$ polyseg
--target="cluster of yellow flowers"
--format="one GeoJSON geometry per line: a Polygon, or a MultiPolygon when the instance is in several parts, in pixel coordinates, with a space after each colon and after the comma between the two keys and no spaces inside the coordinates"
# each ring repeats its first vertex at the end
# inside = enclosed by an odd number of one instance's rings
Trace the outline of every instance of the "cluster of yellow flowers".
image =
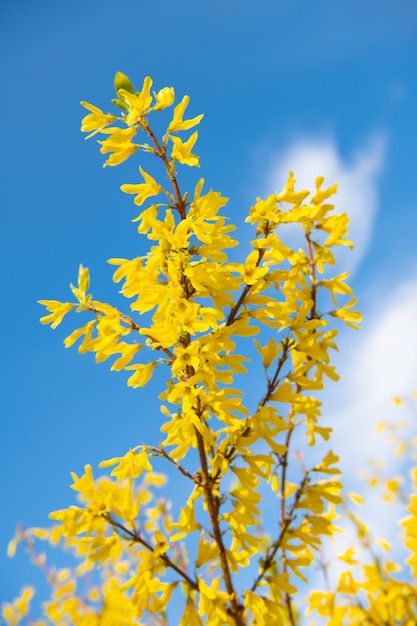
{"type": "MultiPolygon", "coordinates": [[[[180,189],[177,166],[199,167],[199,157],[192,153],[199,134],[195,130],[186,140],[177,135],[198,125],[203,116],[183,119],[190,99],[186,95],[176,107],[173,87],[151,93],[152,81],[148,76],[137,93],[129,79],[119,71],[114,79],[120,116],[106,114],[92,104],[82,103],[89,112],[81,123],[83,132],[104,134],[100,151],[109,155],[104,165],[117,166],[139,150],[156,155],[162,165],[168,189],[140,167],[141,182],[121,185],[139,207],[155,198],[135,219],[139,233],[153,243],[145,257],[113,260],[115,283],[122,282],[121,293],[130,301],[127,312],[94,299],[89,290],[89,270],[80,265],[77,286],[70,285],[76,302],[40,301],[49,313],[40,320],[55,329],[71,310],[91,317],[65,339],[65,346],[95,353],[97,363],[112,358],[111,370],[127,370],[129,387],[144,387],[157,369],[166,373],[168,381],[160,396],[163,440],[159,446],[135,445],[123,457],[102,461],[101,468],[113,467],[110,475],[95,479],[89,465],[81,478],[74,474],[72,487],[79,495],[79,505],[50,514],[57,524],[48,530],[19,531],[9,550],[12,554],[19,540],[31,545],[34,538],[46,539],[72,552],[80,563],[74,570],[46,570],[53,594],[43,605],[44,618],[30,623],[121,626],[127,624],[167,624],[174,605],[179,626],[299,624],[296,578],[305,581],[324,538],[335,533],[336,506],[342,502],[337,457],[331,450],[310,469],[294,460],[293,433],[304,433],[308,446],[315,446],[318,437],[328,441],[331,430],[320,425],[320,402],[314,393],[323,389],[326,378],[338,380],[329,352],[337,348],[335,318],[356,329],[360,317],[354,299],[338,302],[352,292],[345,273],[329,278],[326,268],[335,264],[333,248],[347,244],[348,215],[335,213],[329,201],[338,186],[323,189],[323,177],[318,177],[315,191],[296,191],[292,171],[283,190],[252,205],[247,221],[255,227],[250,251],[241,263],[228,261],[227,249],[237,245],[230,234],[236,228],[219,212],[228,201],[217,192],[205,190],[202,178],[190,194],[180,189]],[[164,486],[164,477],[152,470],[153,459],[163,459],[188,484],[188,498],[175,515],[167,500],[153,495],[153,489],[164,486]],[[253,411],[248,408],[243,392],[233,386],[235,378],[247,375],[248,355],[258,354],[265,381],[253,411]],[[290,225],[298,225],[304,236],[305,247],[295,250],[284,243],[281,234],[290,225]],[[164,134],[159,138],[150,126],[149,116],[173,107],[173,112],[164,134]],[[82,583],[98,564],[102,568],[85,594],[82,583]],[[133,143],[139,132],[147,142],[133,143]],[[273,514],[276,524],[265,523],[273,514]]],[[[19,599],[2,610],[7,625],[23,623],[32,593],[27,587],[19,599]]],[[[330,625],[348,623],[334,616],[334,594],[311,595],[311,609],[331,618],[330,625]]],[[[357,593],[359,583],[346,578],[337,593],[357,593]]],[[[378,575],[369,569],[368,580],[378,575]]]]}
{"type": "MultiPolygon", "coordinates": [[[[402,539],[395,548],[386,540],[374,537],[359,515],[351,510],[348,504],[349,499],[356,505],[362,505],[363,499],[355,493],[344,497],[344,514],[354,528],[357,541],[337,557],[345,567],[338,575],[337,583],[325,590],[311,592],[309,599],[309,613],[316,611],[323,619],[319,622],[330,626],[361,625],[414,626],[417,622],[417,471],[417,435],[409,436],[415,429],[416,408],[410,399],[407,403],[412,410],[414,419],[412,424],[406,421],[390,423],[382,422],[377,427],[378,431],[388,433],[388,440],[391,444],[393,456],[402,457],[402,465],[409,470],[398,476],[384,475],[384,461],[376,462],[370,471],[362,472],[370,488],[380,490],[381,499],[391,507],[396,504],[399,526],[402,530],[402,539]],[[401,566],[396,560],[400,558],[401,566]]],[[[406,404],[402,397],[394,397],[394,404],[401,406],[406,404]]],[[[412,395],[417,398],[417,391],[412,395]]]]}

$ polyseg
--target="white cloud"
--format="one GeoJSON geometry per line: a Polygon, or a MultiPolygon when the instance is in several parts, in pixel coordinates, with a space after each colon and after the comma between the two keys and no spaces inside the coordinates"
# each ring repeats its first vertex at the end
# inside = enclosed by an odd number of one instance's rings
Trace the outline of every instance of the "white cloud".
{"type": "Polygon", "coordinates": [[[349,432],[353,435],[359,429],[360,437],[356,437],[353,450],[355,457],[363,460],[376,453],[374,430],[375,425],[390,412],[390,399],[396,395],[409,394],[417,385],[417,280],[406,280],[395,288],[391,287],[377,296],[371,311],[364,314],[364,322],[361,330],[352,343],[344,349],[344,357],[339,369],[342,378],[340,389],[334,388],[338,398],[330,399],[330,404],[337,413],[331,418],[341,444],[345,442],[349,432]]]}
{"type": "Polygon", "coordinates": [[[377,207],[378,195],[377,184],[379,175],[383,167],[387,139],[382,135],[376,135],[364,143],[347,162],[340,154],[334,140],[330,137],[318,139],[310,139],[302,138],[293,142],[287,149],[272,160],[272,166],[266,178],[266,194],[272,193],[281,189],[285,183],[290,169],[294,171],[297,182],[297,189],[314,189],[316,176],[325,176],[325,187],[339,182],[338,194],[334,197],[337,211],[348,212],[350,219],[350,235],[355,244],[355,251],[341,250],[337,255],[337,260],[341,267],[348,269],[351,273],[355,271],[366,253],[371,239],[373,225],[377,207]]]}
{"type": "MultiPolygon", "coordinates": [[[[350,489],[358,489],[358,472],[369,467],[371,458],[384,461],[386,476],[404,473],[403,460],[394,455],[392,446],[384,435],[375,433],[377,422],[408,419],[409,415],[393,406],[392,398],[398,395],[408,397],[417,386],[417,280],[410,279],[376,296],[371,310],[364,314],[364,326],[355,338],[343,347],[341,361],[338,367],[341,379],[325,399],[325,421],[333,427],[332,448],[340,457],[344,484],[350,489]]],[[[363,516],[375,533],[390,540],[398,534],[397,520],[398,512],[395,507],[382,506],[376,495],[370,494],[363,509],[363,516]]],[[[415,435],[417,424],[413,429],[415,435]]]]}
{"type": "MultiPolygon", "coordinates": [[[[376,433],[376,423],[383,421],[391,422],[407,420],[411,415],[392,405],[392,398],[398,395],[408,397],[413,390],[417,389],[417,279],[407,279],[395,287],[375,295],[371,309],[365,312],[363,328],[357,335],[342,347],[338,365],[341,381],[327,392],[324,402],[324,422],[334,428],[330,446],[341,457],[342,481],[348,491],[355,491],[363,495],[364,482],[358,479],[359,472],[364,469],[371,469],[368,462],[372,459],[384,462],[384,476],[405,475],[404,460],[394,455],[393,445],[389,443],[384,433],[376,433]]],[[[366,523],[373,539],[382,538],[389,541],[392,548],[387,558],[403,564],[406,557],[398,521],[405,516],[404,508],[397,504],[389,504],[381,501],[380,493],[372,489],[366,492],[363,505],[359,507],[351,506],[352,510],[366,523]]],[[[342,570],[352,569],[335,558],[350,546],[358,550],[360,562],[369,562],[371,556],[360,548],[353,525],[344,514],[336,524],[344,529],[344,533],[335,535],[332,541],[326,541],[324,547],[324,558],[329,566],[329,576],[334,586],[342,570]]],[[[318,570],[310,579],[310,588],[323,588],[323,576],[318,570]]],[[[416,435],[417,424],[413,423],[406,436],[416,435]]],[[[375,543],[372,548],[387,556],[375,543]]]]}

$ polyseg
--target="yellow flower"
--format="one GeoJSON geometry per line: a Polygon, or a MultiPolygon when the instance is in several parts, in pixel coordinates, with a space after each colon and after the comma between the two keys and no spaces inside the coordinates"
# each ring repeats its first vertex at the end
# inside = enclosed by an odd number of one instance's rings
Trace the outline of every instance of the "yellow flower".
{"type": "Polygon", "coordinates": [[[140,167],[139,168],[140,172],[146,183],[134,184],[124,184],[119,188],[124,192],[130,194],[137,194],[133,202],[140,207],[149,197],[157,196],[163,189],[155,180],[152,176],[147,173],[140,167]]]}
{"type": "Polygon", "coordinates": [[[192,149],[198,137],[198,133],[196,130],[185,143],[179,138],[174,136],[170,135],[170,138],[174,144],[172,149],[171,158],[177,161],[182,164],[199,167],[199,157],[191,152],[192,149]]]}
{"type": "Polygon", "coordinates": [[[104,114],[99,108],[84,101],[81,101],[81,105],[88,110],[92,112],[85,116],[82,121],[81,130],[83,132],[91,132],[85,139],[87,139],[91,137],[102,130],[103,128],[117,119],[116,117],[110,114],[104,114]]]}
{"type": "Polygon", "coordinates": [[[98,141],[101,145],[100,152],[103,154],[110,152],[112,153],[103,166],[109,165],[110,166],[118,165],[124,161],[138,149],[139,145],[130,142],[137,132],[137,128],[128,128],[124,129],[116,128],[102,130],[102,132],[111,134],[105,141],[98,141]]]}
{"type": "Polygon", "coordinates": [[[242,276],[244,281],[246,285],[252,285],[265,276],[269,272],[267,267],[258,267],[259,254],[257,250],[253,250],[246,259],[244,264],[242,268],[242,276]]]}
{"type": "Polygon", "coordinates": [[[335,184],[325,190],[322,190],[321,187],[324,181],[324,177],[321,176],[316,178],[316,192],[312,198],[311,197],[311,202],[318,205],[323,203],[323,201],[327,199],[336,193],[338,188],[338,184],[335,184]]]}
{"type": "Polygon", "coordinates": [[[21,590],[19,597],[15,599],[13,603],[5,603],[2,607],[1,612],[6,624],[11,626],[20,624],[22,619],[27,616],[30,610],[30,602],[34,595],[34,588],[27,586],[21,590]]]}
{"type": "Polygon", "coordinates": [[[289,170],[289,177],[286,185],[281,193],[275,196],[277,202],[284,202],[292,204],[296,207],[300,206],[304,199],[311,193],[307,190],[296,192],[294,188],[296,182],[293,171],[289,170]]]}
{"type": "Polygon", "coordinates": [[[139,453],[134,450],[129,450],[124,457],[116,457],[99,463],[99,467],[104,468],[114,465],[118,466],[112,470],[111,475],[117,478],[118,481],[122,481],[126,478],[136,478],[141,476],[145,469],[147,472],[152,471],[152,466],[149,461],[147,455],[146,450],[142,449],[139,453]]]}
{"type": "Polygon", "coordinates": [[[166,108],[172,105],[174,101],[175,97],[174,87],[165,87],[157,93],[154,92],[154,97],[156,101],[156,105],[153,108],[153,110],[161,110],[166,108]]]}
{"type": "Polygon", "coordinates": [[[199,123],[204,116],[204,114],[199,115],[194,118],[187,120],[183,120],[183,116],[186,108],[190,100],[189,96],[186,95],[181,102],[175,107],[174,112],[173,118],[168,127],[168,132],[176,132],[190,129],[199,123]]]}
{"type": "Polygon", "coordinates": [[[357,323],[361,321],[362,317],[359,312],[350,310],[357,302],[357,298],[352,298],[349,302],[338,309],[329,313],[331,315],[342,320],[347,326],[357,329],[358,327],[357,323]]]}
{"type": "Polygon", "coordinates": [[[49,315],[43,316],[40,320],[41,324],[46,324],[51,323],[51,328],[54,329],[61,323],[65,315],[77,305],[70,303],[62,303],[58,301],[50,300],[39,300],[38,303],[45,306],[50,313],[49,315]]]}
{"type": "Polygon", "coordinates": [[[173,375],[177,376],[186,370],[187,366],[192,367],[195,373],[199,369],[200,365],[200,360],[198,356],[198,342],[192,342],[189,346],[185,348],[179,347],[174,350],[176,358],[172,366],[172,371],[173,375]]]}
{"type": "Polygon", "coordinates": [[[129,108],[129,112],[125,121],[130,126],[138,122],[138,120],[149,112],[152,101],[152,97],[150,94],[150,90],[152,86],[152,80],[148,75],[144,80],[141,92],[137,95],[131,93],[123,89],[118,90],[119,96],[125,101],[129,108]]]}
{"type": "Polygon", "coordinates": [[[151,362],[147,364],[140,364],[130,365],[124,368],[127,370],[134,370],[134,374],[130,376],[127,382],[128,386],[135,388],[144,387],[148,383],[152,376],[154,368],[158,364],[155,362],[151,362]]]}

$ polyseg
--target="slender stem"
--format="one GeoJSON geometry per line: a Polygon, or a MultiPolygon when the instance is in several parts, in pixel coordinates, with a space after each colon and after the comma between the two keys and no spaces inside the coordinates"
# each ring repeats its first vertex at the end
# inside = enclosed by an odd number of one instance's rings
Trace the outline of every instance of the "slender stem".
{"type": "MultiPolygon", "coordinates": [[[[288,459],[291,437],[294,430],[294,412],[292,406],[289,417],[289,427],[287,431],[285,444],[286,448],[281,458],[281,467],[280,504],[281,526],[285,524],[287,520],[286,505],[286,494],[285,496],[287,473],[288,459]]],[[[291,598],[288,592],[285,593],[285,598],[291,626],[295,626],[295,623],[293,614],[291,598]]],[[[282,562],[283,572],[287,573],[286,554],[286,550],[282,547],[282,562]]]]}
{"type": "Polygon", "coordinates": [[[282,353],[278,361],[277,365],[276,370],[272,379],[268,382],[268,386],[267,391],[260,403],[259,406],[265,406],[270,400],[278,385],[279,381],[279,377],[282,369],[287,359],[291,346],[291,342],[289,336],[281,341],[282,349],[282,353]]]}
{"type": "Polygon", "coordinates": [[[307,249],[308,251],[309,263],[311,275],[310,274],[311,284],[311,292],[313,304],[309,317],[310,320],[315,319],[317,316],[316,308],[317,302],[317,291],[316,268],[316,261],[311,240],[310,233],[306,232],[307,249]]]}
{"type": "Polygon", "coordinates": [[[228,318],[226,322],[226,326],[228,326],[232,325],[236,318],[237,314],[245,299],[247,295],[250,291],[252,289],[253,285],[245,285],[240,296],[238,300],[230,312],[228,318]]]}
{"type": "MultiPolygon", "coordinates": [[[[231,598],[230,614],[234,619],[236,626],[245,626],[244,615],[244,608],[239,602],[233,585],[225,547],[220,527],[219,512],[220,502],[218,497],[214,495],[213,488],[216,482],[210,474],[206,455],[204,439],[200,432],[195,428],[196,437],[201,469],[202,479],[199,483],[204,489],[204,494],[214,538],[219,550],[219,557],[226,589],[231,598]]],[[[166,156],[166,148],[161,145],[147,123],[142,126],[151,139],[156,149],[156,153],[163,161],[175,195],[175,206],[182,220],[186,218],[186,212],[187,206],[182,197],[176,177],[166,156]]],[[[184,294],[187,299],[191,299],[193,291],[186,276],[181,272],[180,281],[184,290],[184,294]]],[[[177,469],[197,483],[195,478],[173,461],[163,450],[159,452],[176,465],[177,469]]],[[[189,347],[191,340],[190,334],[186,333],[180,340],[184,347],[189,347]]],[[[195,374],[194,368],[187,366],[186,375],[188,379],[195,374]]],[[[202,419],[202,409],[198,399],[198,405],[197,414],[200,420],[202,419]]]]}
{"type": "MultiPolygon", "coordinates": [[[[252,587],[253,592],[263,579],[266,573],[273,563],[277,553],[281,548],[283,572],[287,572],[286,557],[286,550],[282,547],[283,539],[295,517],[295,511],[309,477],[308,473],[305,474],[289,511],[287,510],[285,494],[289,453],[291,438],[295,428],[294,413],[294,407],[291,408],[288,418],[288,428],[285,443],[286,448],[280,459],[281,470],[280,493],[280,535],[272,546],[252,587]]],[[[311,294],[313,305],[309,315],[309,320],[317,318],[316,304],[317,298],[316,263],[313,248],[309,233],[306,234],[311,285],[311,294]]],[[[268,389],[260,405],[264,405],[269,401],[275,390],[279,380],[279,375],[286,360],[291,347],[290,340],[288,336],[274,376],[268,383],[268,389]]],[[[296,625],[290,594],[285,593],[285,601],[291,626],[296,625]]],[[[302,390],[299,385],[296,385],[296,394],[300,394],[302,390]]]]}
{"type": "MultiPolygon", "coordinates": [[[[229,313],[226,323],[226,326],[231,326],[235,320],[240,309],[246,298],[248,294],[254,286],[254,284],[245,284],[241,294],[238,300],[229,313]]],[[[255,267],[259,267],[265,253],[265,249],[258,249],[258,258],[256,262],[255,267]]],[[[267,230],[265,233],[265,238],[269,231],[267,230]]]]}
{"type": "MultiPolygon", "coordinates": [[[[281,468],[280,505],[281,525],[285,524],[287,519],[286,506],[286,498],[285,494],[287,477],[288,459],[291,438],[295,428],[294,417],[294,408],[292,405],[289,415],[289,426],[286,436],[286,448],[281,458],[281,468]]],[[[309,320],[316,319],[317,315],[316,311],[317,297],[316,268],[316,261],[314,255],[313,248],[309,232],[306,232],[306,237],[309,261],[311,286],[311,295],[313,303],[309,316],[309,320]]],[[[295,626],[295,620],[293,612],[292,601],[290,594],[286,592],[285,599],[291,626],[295,626]]],[[[286,554],[286,550],[282,547],[282,563],[283,571],[287,573],[286,554]]],[[[301,496],[305,483],[308,479],[306,474],[298,491],[299,497],[301,496]]],[[[303,391],[297,383],[296,388],[296,394],[299,395],[303,391]]],[[[297,498],[293,504],[293,510],[297,503],[297,498]]],[[[306,360],[311,360],[308,356],[306,360]]]]}
{"type": "MultiPolygon", "coordinates": [[[[275,373],[271,381],[269,381],[267,390],[264,396],[257,406],[265,406],[274,393],[279,382],[279,377],[282,369],[287,359],[291,344],[288,338],[282,341],[283,351],[277,365],[275,373]]],[[[230,462],[233,458],[235,451],[235,447],[231,446],[225,454],[226,460],[230,462]]],[[[242,436],[243,436],[250,431],[250,426],[245,425],[242,432],[242,436]]],[[[215,481],[220,476],[220,470],[218,470],[215,477],[215,481]]]]}
{"type": "MultiPolygon", "coordinates": [[[[54,568],[51,569],[43,559],[41,554],[36,549],[34,540],[28,534],[23,527],[19,526],[18,531],[25,545],[26,550],[32,558],[32,563],[39,568],[50,585],[54,588],[56,592],[59,592],[60,588],[66,586],[66,582],[59,579],[54,568]]],[[[74,593],[65,594],[67,599],[81,607],[85,613],[90,612],[100,618],[100,612],[97,613],[98,609],[92,603],[90,598],[79,596],[74,590],[74,593]]],[[[100,608],[103,610],[104,606],[100,608]]]]}
{"type": "Polygon", "coordinates": [[[46,563],[46,561],[42,561],[41,556],[36,549],[34,540],[23,527],[23,526],[19,524],[17,530],[18,535],[19,539],[23,540],[26,550],[30,556],[33,564],[34,564],[41,570],[45,577],[52,585],[59,584],[57,577],[54,571],[50,569],[46,563]]]}
{"type": "Polygon", "coordinates": [[[295,495],[294,500],[289,511],[286,516],[284,522],[281,524],[279,536],[272,544],[259,573],[252,586],[251,590],[255,591],[258,586],[262,581],[266,573],[272,567],[276,555],[281,546],[286,533],[291,524],[296,518],[295,512],[303,492],[305,486],[309,480],[308,474],[306,474],[303,479],[295,495]]]}
{"type": "Polygon", "coordinates": [[[219,516],[219,499],[214,495],[213,490],[214,481],[209,472],[203,437],[199,431],[195,429],[203,479],[203,485],[205,497],[214,538],[219,550],[219,554],[220,562],[226,589],[231,598],[231,614],[237,626],[244,626],[245,622],[243,616],[244,608],[239,602],[233,585],[225,547],[220,527],[219,516]]]}
{"type": "Polygon", "coordinates": [[[323,549],[321,549],[319,566],[322,571],[325,589],[327,592],[331,591],[329,575],[329,563],[325,560],[325,556],[323,552],[323,549]]]}
{"type": "Polygon", "coordinates": [[[278,537],[275,542],[271,545],[270,551],[262,565],[261,570],[254,582],[251,588],[251,591],[255,591],[263,579],[265,574],[270,568],[273,565],[274,559],[281,545],[283,539],[288,528],[293,520],[292,516],[288,516],[286,521],[285,521],[284,525],[281,525],[280,533],[278,537]]]}
{"type": "Polygon", "coordinates": [[[172,185],[176,201],[176,207],[182,219],[185,219],[186,215],[186,204],[183,199],[179,187],[178,182],[170,164],[166,156],[166,147],[162,147],[147,122],[142,122],[142,126],[152,141],[156,149],[156,154],[160,157],[164,164],[169,178],[172,185]]]}
{"type": "MultiPolygon", "coordinates": [[[[118,529],[125,534],[121,535],[124,539],[128,539],[145,547],[151,552],[155,550],[153,546],[140,536],[138,532],[131,531],[116,520],[109,514],[105,518],[113,527],[118,529]]],[[[198,586],[197,582],[190,578],[186,572],[179,567],[165,554],[161,554],[157,556],[165,565],[172,569],[182,577],[189,585],[194,590],[198,590],[198,586]]]]}
{"type": "MultiPolygon", "coordinates": [[[[121,312],[117,311],[120,315],[120,322],[124,324],[132,330],[139,332],[141,329],[140,325],[136,324],[128,315],[120,313],[121,312]]],[[[156,346],[154,349],[162,351],[168,356],[172,363],[175,359],[175,355],[167,348],[160,346],[156,346]]],[[[86,305],[86,310],[94,313],[98,317],[105,315],[99,310],[95,307],[91,305],[86,305]]],[[[158,343],[157,339],[153,338],[151,335],[147,334],[143,335],[152,341],[158,343]]]]}
{"type": "Polygon", "coordinates": [[[185,476],[193,481],[196,485],[201,485],[201,481],[196,476],[191,474],[189,471],[184,468],[176,461],[171,457],[169,455],[164,448],[160,447],[149,446],[145,446],[147,450],[151,450],[158,456],[160,456],[166,459],[171,463],[185,476]]]}
{"type": "Polygon", "coordinates": [[[285,593],[285,600],[288,612],[290,622],[291,626],[296,626],[296,623],[293,611],[292,602],[291,597],[289,593],[285,593]]]}

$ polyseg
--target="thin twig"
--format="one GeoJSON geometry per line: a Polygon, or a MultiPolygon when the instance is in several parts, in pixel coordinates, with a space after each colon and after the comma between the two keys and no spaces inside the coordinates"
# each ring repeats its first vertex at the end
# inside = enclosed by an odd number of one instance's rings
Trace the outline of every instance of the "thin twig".
{"type": "MultiPolygon", "coordinates": [[[[125,534],[121,535],[125,540],[129,540],[135,543],[138,543],[146,548],[153,553],[156,549],[141,536],[140,533],[132,531],[128,529],[116,520],[109,514],[104,517],[113,527],[118,529],[125,534]]],[[[198,591],[198,583],[189,577],[187,573],[179,567],[165,554],[159,554],[158,557],[164,564],[172,569],[182,577],[190,586],[194,590],[198,591]]]]}
{"type": "Polygon", "coordinates": [[[203,484],[204,492],[214,539],[218,547],[220,562],[226,589],[231,598],[231,614],[237,626],[244,626],[245,623],[243,618],[244,608],[238,600],[233,584],[225,547],[219,521],[219,499],[213,493],[214,480],[210,475],[205,451],[204,440],[200,432],[195,428],[196,435],[203,479],[203,484]]]}
{"type": "Polygon", "coordinates": [[[147,446],[146,444],[145,448],[154,452],[158,456],[162,457],[166,459],[171,463],[185,476],[193,481],[196,485],[201,485],[201,481],[196,476],[191,474],[189,471],[184,468],[176,461],[169,455],[163,447],[147,446]]]}
{"type": "MultiPolygon", "coordinates": [[[[139,325],[127,315],[120,313],[118,310],[117,312],[120,316],[120,322],[124,324],[132,330],[139,332],[141,330],[141,326],[139,325]]],[[[152,349],[163,351],[169,358],[171,363],[176,359],[175,355],[168,349],[160,345],[153,348],[152,349]]],[[[87,304],[85,308],[89,311],[94,313],[97,317],[106,315],[102,311],[91,305],[87,304]]],[[[155,343],[158,343],[157,339],[148,334],[141,333],[142,336],[146,337],[155,343]]]]}
{"type": "MultiPolygon", "coordinates": [[[[244,302],[246,297],[254,286],[254,284],[245,284],[241,294],[238,300],[229,313],[225,326],[231,326],[235,320],[238,312],[244,302]]],[[[259,267],[265,253],[265,249],[258,249],[258,258],[256,262],[255,267],[259,267]]],[[[265,235],[267,237],[269,230],[265,235]]]]}
{"type": "Polygon", "coordinates": [[[186,218],[186,204],[183,199],[180,191],[178,181],[166,156],[166,147],[162,147],[147,122],[141,123],[142,127],[151,139],[155,146],[157,156],[160,157],[164,164],[169,178],[172,185],[176,200],[176,208],[182,220],[186,218]]]}

